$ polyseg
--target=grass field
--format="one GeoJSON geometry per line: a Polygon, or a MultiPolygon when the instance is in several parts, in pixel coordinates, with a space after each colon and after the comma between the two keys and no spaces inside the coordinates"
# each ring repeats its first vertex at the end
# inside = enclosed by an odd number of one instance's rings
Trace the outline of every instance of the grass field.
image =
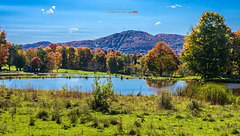
{"type": "MultiPolygon", "coordinates": [[[[108,112],[99,112],[91,109],[88,103],[93,94],[91,93],[83,93],[77,90],[71,92],[66,90],[58,91],[50,91],[27,89],[9,89],[1,85],[0,90],[0,135],[4,134],[9,135],[63,135],[67,136],[72,135],[87,135],[85,136],[95,135],[179,135],[238,135],[240,130],[240,115],[239,110],[240,98],[231,95],[222,88],[218,86],[208,86],[202,87],[203,92],[193,95],[197,97],[190,98],[191,91],[183,93],[174,96],[166,95],[168,92],[163,92],[158,95],[143,96],[123,95],[115,95],[108,112]],[[201,97],[202,93],[211,92],[215,89],[221,90],[214,93],[219,93],[215,96],[222,96],[226,99],[224,104],[219,105],[221,101],[218,103],[213,104],[213,100],[221,100],[221,97],[212,97],[216,95],[211,94],[211,99],[205,99],[210,94],[205,94],[206,97],[201,97]]],[[[192,90],[188,88],[187,90],[192,90]]]]}

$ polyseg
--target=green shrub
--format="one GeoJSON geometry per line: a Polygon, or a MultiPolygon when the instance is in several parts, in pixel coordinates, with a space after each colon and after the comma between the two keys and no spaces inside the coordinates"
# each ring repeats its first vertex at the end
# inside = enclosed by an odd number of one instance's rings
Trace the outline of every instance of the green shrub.
{"type": "Polygon", "coordinates": [[[29,125],[32,126],[36,125],[35,124],[35,119],[32,117],[30,117],[30,121],[29,125]]]}
{"type": "Polygon", "coordinates": [[[96,111],[108,111],[114,96],[114,90],[111,89],[113,85],[111,79],[109,78],[108,77],[107,82],[105,85],[105,81],[101,84],[100,80],[99,82],[99,77],[95,77],[97,78],[94,78],[94,83],[92,84],[93,90],[92,95],[93,93],[93,95],[88,102],[90,108],[96,111]]]}
{"type": "Polygon", "coordinates": [[[77,123],[78,119],[77,115],[72,115],[70,118],[70,123],[73,124],[74,127],[77,123]]]}
{"type": "Polygon", "coordinates": [[[115,125],[119,124],[118,123],[117,119],[115,118],[111,118],[110,120],[110,124],[115,125]]]}
{"type": "Polygon", "coordinates": [[[158,106],[161,108],[165,108],[163,109],[169,110],[173,108],[172,101],[172,97],[169,91],[167,90],[163,91],[159,93],[158,106]]]}
{"type": "Polygon", "coordinates": [[[42,119],[45,117],[46,118],[48,118],[48,112],[44,110],[42,110],[38,112],[36,116],[37,118],[42,119]]]}
{"type": "Polygon", "coordinates": [[[200,108],[200,107],[197,101],[196,100],[192,100],[189,104],[188,106],[190,110],[198,110],[199,112],[200,108]]]}

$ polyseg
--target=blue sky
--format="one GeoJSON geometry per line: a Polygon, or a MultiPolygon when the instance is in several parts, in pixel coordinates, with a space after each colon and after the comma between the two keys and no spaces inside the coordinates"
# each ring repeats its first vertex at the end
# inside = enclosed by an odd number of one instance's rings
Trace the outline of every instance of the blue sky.
{"type": "Polygon", "coordinates": [[[7,34],[7,40],[11,42],[11,43],[20,44],[32,43],[40,41],[61,42],[84,40],[91,40],[126,30],[139,30],[147,32],[154,35],[162,33],[171,34],[179,34],[186,35],[190,31],[190,27],[198,24],[199,18],[205,11],[212,11],[217,12],[224,16],[227,24],[235,31],[240,29],[240,1],[236,0],[227,1],[221,0],[152,0],[1,0],[0,5],[0,25],[7,34]],[[133,11],[139,11],[136,13],[108,13],[111,12],[131,12],[133,11]]]}

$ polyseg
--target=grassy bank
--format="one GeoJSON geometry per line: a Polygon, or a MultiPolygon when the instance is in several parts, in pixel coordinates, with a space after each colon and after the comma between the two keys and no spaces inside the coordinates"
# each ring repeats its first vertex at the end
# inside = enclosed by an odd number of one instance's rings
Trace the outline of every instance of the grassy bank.
{"type": "Polygon", "coordinates": [[[240,103],[238,97],[234,96],[222,86],[213,86],[210,84],[203,86],[199,86],[198,93],[193,91],[197,87],[192,86],[181,91],[173,96],[170,96],[167,92],[163,92],[156,96],[153,95],[149,96],[115,95],[107,112],[98,112],[92,109],[88,104],[92,97],[93,93],[83,93],[77,90],[70,92],[65,90],[59,91],[50,91],[27,89],[10,89],[6,88],[2,85],[0,88],[0,134],[15,135],[102,135],[232,135],[239,134],[240,130],[239,113],[240,103]]]}

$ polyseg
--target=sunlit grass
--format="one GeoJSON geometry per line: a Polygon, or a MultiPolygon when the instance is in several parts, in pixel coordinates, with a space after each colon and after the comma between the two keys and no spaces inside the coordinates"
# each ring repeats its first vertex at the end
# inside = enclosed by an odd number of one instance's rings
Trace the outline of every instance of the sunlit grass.
{"type": "MultiPolygon", "coordinates": [[[[4,134],[9,135],[94,135],[128,135],[132,134],[145,135],[209,135],[238,134],[240,130],[239,113],[240,106],[236,104],[226,104],[223,106],[217,104],[212,106],[210,102],[200,99],[194,101],[200,107],[196,109],[191,107],[195,107],[192,99],[186,96],[168,96],[172,107],[171,109],[166,109],[161,106],[162,94],[146,96],[122,95],[115,95],[115,99],[110,106],[109,111],[104,113],[91,110],[88,104],[89,97],[93,94],[89,93],[84,93],[79,90],[69,91],[65,90],[59,91],[49,90],[49,91],[29,89],[9,89],[1,85],[0,90],[0,135],[4,134]],[[32,125],[29,124],[33,121],[32,125]]],[[[215,88],[221,90],[221,86],[215,88]]],[[[204,90],[210,87],[203,87],[204,90]]]]}

